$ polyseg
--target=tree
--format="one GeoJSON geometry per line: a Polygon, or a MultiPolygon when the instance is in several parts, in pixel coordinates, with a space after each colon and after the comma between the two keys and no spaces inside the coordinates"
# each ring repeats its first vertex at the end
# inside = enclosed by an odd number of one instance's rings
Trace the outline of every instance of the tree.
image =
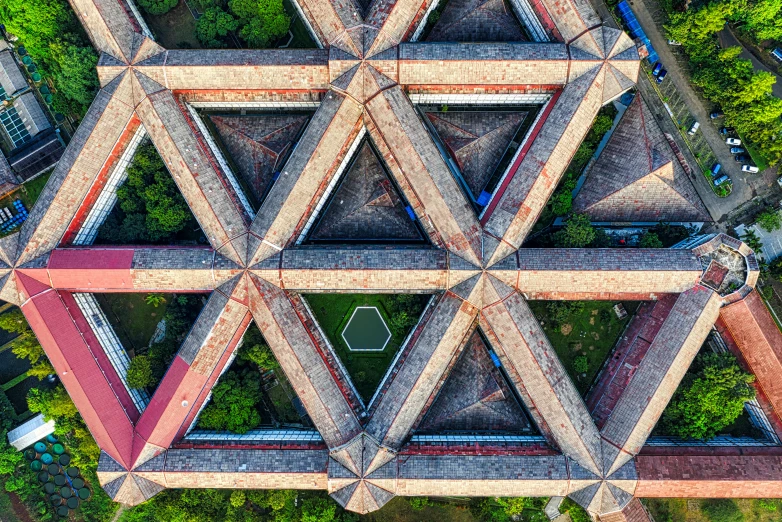
{"type": "Polygon", "coordinates": [[[65,432],[69,431],[72,425],[62,426],[63,421],[77,419],[79,416],[78,411],[73,403],[63,385],[59,385],[51,390],[43,390],[38,388],[34,388],[30,390],[27,396],[27,401],[29,410],[35,413],[41,413],[46,420],[55,419],[61,429],[65,432]]]}
{"type": "Polygon", "coordinates": [[[229,0],[228,4],[231,12],[235,15],[239,22],[239,36],[252,48],[265,48],[272,42],[287,34],[291,21],[283,6],[282,0],[229,0]]]}
{"type": "Polygon", "coordinates": [[[237,29],[239,22],[231,14],[218,7],[212,7],[207,9],[197,23],[196,30],[196,35],[199,41],[204,45],[211,48],[225,47],[225,45],[219,38],[224,37],[230,32],[237,29]]]}
{"type": "Polygon", "coordinates": [[[769,208],[759,214],[756,219],[757,224],[766,231],[769,232],[782,228],[782,217],[779,211],[773,208],[769,208]]]}
{"type": "Polygon", "coordinates": [[[135,389],[141,389],[151,386],[155,381],[152,370],[152,361],[147,355],[137,355],[131,359],[126,376],[128,387],[135,389]]]}
{"type": "Polygon", "coordinates": [[[754,229],[747,228],[744,233],[741,237],[742,241],[754,251],[759,252],[762,250],[763,246],[762,242],[754,229]]]}
{"type": "Polygon", "coordinates": [[[40,381],[47,377],[56,373],[55,370],[51,364],[48,359],[43,359],[37,363],[32,365],[30,369],[27,371],[27,375],[38,378],[40,381]]]}
{"type": "Polygon", "coordinates": [[[181,230],[195,227],[196,223],[185,201],[153,145],[147,144],[139,147],[128,170],[127,181],[117,189],[118,207],[99,231],[101,240],[113,243],[170,243],[181,230]]]}
{"type": "Polygon", "coordinates": [[[582,248],[588,246],[595,238],[595,230],[592,225],[589,218],[584,214],[577,214],[569,218],[563,229],[554,234],[554,242],[556,247],[575,248],[582,248]]]}
{"type": "Polygon", "coordinates": [[[742,413],[745,402],[755,397],[754,389],[748,385],[754,381],[754,376],[743,371],[732,354],[726,353],[719,354],[710,353],[697,356],[690,371],[686,375],[663,414],[663,425],[668,433],[684,438],[707,439],[713,438],[719,431],[732,423],[742,413]]]}
{"type": "Polygon", "coordinates": [[[205,429],[220,430],[227,430],[242,434],[260,425],[261,418],[257,408],[261,400],[260,380],[254,372],[246,371],[241,374],[235,371],[229,371],[220,378],[217,385],[213,388],[211,401],[204,409],[199,418],[199,426],[205,429]]]}
{"type": "Polygon", "coordinates": [[[639,242],[639,248],[663,248],[663,244],[655,232],[647,231],[641,238],[639,242]]]}
{"type": "Polygon", "coordinates": [[[146,304],[151,305],[156,308],[161,304],[165,303],[166,299],[162,293],[151,293],[146,296],[145,300],[146,304]]]}
{"type": "Polygon", "coordinates": [[[272,371],[279,369],[280,367],[279,363],[268,345],[264,343],[257,343],[249,346],[246,338],[239,354],[240,360],[248,361],[253,363],[263,370],[272,371]]]}
{"type": "Polygon", "coordinates": [[[147,12],[152,15],[161,15],[168,12],[178,4],[178,0],[138,0],[138,4],[147,12]]]}
{"type": "Polygon", "coordinates": [[[331,522],[336,520],[336,503],[324,497],[311,497],[305,499],[302,503],[302,511],[301,522],[331,522]]]}
{"type": "Polygon", "coordinates": [[[58,95],[53,97],[53,105],[56,110],[65,113],[85,113],[95,96],[99,87],[99,83],[95,73],[98,57],[93,48],[60,41],[52,44],[50,50],[52,59],[56,66],[52,69],[54,86],[58,95]]]}
{"type": "Polygon", "coordinates": [[[552,195],[552,212],[557,216],[565,216],[571,211],[573,199],[571,191],[565,190],[552,195]]]}
{"type": "Polygon", "coordinates": [[[11,333],[16,333],[20,335],[26,335],[32,332],[24,316],[19,308],[13,308],[13,309],[0,315],[0,328],[11,333]]]}

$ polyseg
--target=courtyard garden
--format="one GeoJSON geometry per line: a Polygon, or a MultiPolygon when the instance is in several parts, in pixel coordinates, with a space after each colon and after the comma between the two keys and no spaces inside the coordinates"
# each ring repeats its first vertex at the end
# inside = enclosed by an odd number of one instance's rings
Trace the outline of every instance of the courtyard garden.
{"type": "Polygon", "coordinates": [[[529,305],[541,325],[564,367],[582,396],[586,394],[603,364],[638,307],[638,302],[621,302],[628,315],[620,320],[613,310],[614,302],[600,301],[581,301],[569,302],[547,301],[530,301],[529,305]]]}
{"type": "Polygon", "coordinates": [[[371,399],[389,367],[413,326],[417,323],[431,296],[411,294],[310,294],[305,297],[315,318],[343,364],[362,399],[367,402],[371,399]],[[362,323],[361,316],[355,324],[350,320],[358,307],[368,307],[363,309],[376,309],[392,336],[381,349],[353,351],[343,335],[350,321],[351,328],[348,332],[348,340],[356,339],[355,344],[360,345],[363,341],[374,346],[374,334],[379,331],[379,327],[364,329],[362,323]],[[359,327],[361,331],[351,332],[355,327],[359,327]]]}
{"type": "Polygon", "coordinates": [[[198,419],[198,427],[202,429],[222,431],[226,430],[241,434],[256,428],[290,426],[308,428],[312,426],[299,400],[270,348],[266,343],[259,329],[253,322],[246,332],[232,364],[220,378],[213,389],[210,401],[203,410],[198,419]]]}
{"type": "Polygon", "coordinates": [[[125,349],[131,354],[144,352],[150,344],[161,320],[165,317],[166,311],[170,303],[174,302],[177,297],[173,294],[159,294],[162,300],[155,302],[148,300],[148,294],[134,293],[104,293],[94,295],[125,349]]]}

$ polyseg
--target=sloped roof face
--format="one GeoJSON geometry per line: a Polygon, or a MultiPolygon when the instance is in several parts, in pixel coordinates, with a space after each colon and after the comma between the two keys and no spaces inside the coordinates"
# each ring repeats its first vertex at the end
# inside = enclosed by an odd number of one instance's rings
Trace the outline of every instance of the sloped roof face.
{"type": "Polygon", "coordinates": [[[589,170],[585,183],[574,200],[575,212],[584,212],[594,221],[711,221],[708,213],[650,111],[641,98],[637,96],[625,113],[599,157],[589,170]]]}
{"type": "Polygon", "coordinates": [[[527,41],[520,25],[511,12],[509,6],[502,0],[450,0],[446,6],[439,20],[428,37],[428,41],[494,42],[511,41],[527,41]]]}
{"type": "Polygon", "coordinates": [[[8,96],[12,96],[17,92],[27,87],[27,84],[10,51],[4,50],[0,52],[0,84],[8,96]]]}

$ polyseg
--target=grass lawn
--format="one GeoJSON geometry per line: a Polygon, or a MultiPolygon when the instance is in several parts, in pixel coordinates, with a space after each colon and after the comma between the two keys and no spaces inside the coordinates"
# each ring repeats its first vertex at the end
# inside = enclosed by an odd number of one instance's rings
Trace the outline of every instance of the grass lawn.
{"type": "Polygon", "coordinates": [[[156,307],[145,303],[146,293],[104,293],[95,295],[97,300],[126,350],[140,352],[145,351],[155,331],[157,325],[165,313],[167,305],[174,299],[174,294],[163,294],[167,302],[156,307]]]}
{"type": "Polygon", "coordinates": [[[155,16],[142,11],[145,20],[154,35],[157,42],[166,49],[171,49],[190,48],[197,49],[202,47],[196,36],[196,21],[187,6],[184,0],[180,0],[176,7],[164,15],[155,16]]]}
{"type": "MultiPolygon", "coordinates": [[[[350,376],[357,390],[365,402],[369,401],[408,334],[409,328],[400,329],[392,327],[388,319],[394,311],[393,306],[395,296],[386,294],[310,294],[305,297],[315,317],[350,376]],[[351,352],[342,338],[341,334],[356,306],[376,306],[393,335],[383,351],[373,352],[351,352]]],[[[409,315],[418,320],[430,297],[423,295],[418,297],[409,315]]]]}
{"type": "MultiPolygon", "coordinates": [[[[672,522],[711,522],[716,519],[710,518],[703,509],[703,504],[716,501],[710,500],[688,499],[643,499],[642,502],[652,514],[654,520],[672,522]]],[[[779,521],[782,516],[782,501],[778,500],[758,499],[736,499],[735,503],[739,513],[733,513],[729,516],[720,520],[740,522],[764,522],[779,521]]]]}
{"type": "Polygon", "coordinates": [[[571,317],[558,328],[549,320],[548,301],[532,301],[528,303],[536,317],[541,324],[548,338],[573,382],[581,394],[585,394],[638,306],[639,302],[622,302],[629,315],[620,321],[612,309],[615,302],[597,301],[584,301],[584,311],[571,317]],[[588,360],[588,370],[585,376],[576,373],[574,369],[574,360],[584,354],[588,360]]]}
{"type": "MultiPolygon", "coordinates": [[[[291,18],[290,30],[293,35],[293,39],[288,46],[288,48],[318,48],[315,42],[312,38],[306,26],[300,17],[297,10],[289,0],[283,0],[283,6],[286,12],[291,18]]],[[[283,43],[287,40],[287,36],[282,39],[283,43]]]]}

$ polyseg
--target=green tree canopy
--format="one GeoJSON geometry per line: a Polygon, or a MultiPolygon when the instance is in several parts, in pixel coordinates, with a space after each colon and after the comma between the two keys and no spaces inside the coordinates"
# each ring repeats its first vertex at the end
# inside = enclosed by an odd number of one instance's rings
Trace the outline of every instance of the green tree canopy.
{"type": "Polygon", "coordinates": [[[591,223],[589,218],[584,214],[578,214],[570,217],[566,223],[564,228],[554,234],[554,242],[556,247],[575,248],[583,248],[589,245],[594,240],[596,235],[595,230],[591,223]]]}
{"type": "Polygon", "coordinates": [[[147,12],[152,15],[161,15],[166,13],[177,6],[178,0],[137,0],[138,5],[147,12]]]}
{"type": "Polygon", "coordinates": [[[639,242],[639,248],[663,248],[663,243],[655,232],[647,231],[641,238],[639,242]]]}
{"type": "Polygon", "coordinates": [[[117,189],[118,205],[119,209],[114,211],[99,232],[100,239],[106,242],[126,244],[131,243],[170,243],[181,230],[196,228],[197,224],[179,190],[153,145],[147,144],[139,147],[128,169],[127,181],[117,189]]]}
{"type": "Polygon", "coordinates": [[[196,35],[199,41],[206,47],[215,48],[225,47],[226,45],[220,38],[227,36],[229,32],[236,30],[239,24],[232,14],[225,11],[219,7],[215,6],[207,9],[197,23],[196,30],[196,35]]]}
{"type": "Polygon", "coordinates": [[[670,403],[664,412],[662,420],[664,429],[669,433],[683,438],[710,439],[737,419],[743,410],[745,402],[755,397],[755,390],[748,385],[754,381],[754,376],[743,371],[732,354],[728,353],[715,354],[707,353],[696,358],[690,371],[685,376],[670,403]]]}
{"type": "Polygon", "coordinates": [[[227,430],[237,433],[244,433],[260,425],[261,419],[258,409],[261,397],[260,381],[256,372],[246,370],[241,373],[234,371],[230,371],[223,375],[213,389],[211,401],[200,414],[198,423],[201,428],[215,430],[227,430]]]}
{"type": "Polygon", "coordinates": [[[758,225],[765,230],[769,232],[782,228],[782,216],[777,209],[770,208],[765,210],[758,215],[756,220],[758,225]]]}

